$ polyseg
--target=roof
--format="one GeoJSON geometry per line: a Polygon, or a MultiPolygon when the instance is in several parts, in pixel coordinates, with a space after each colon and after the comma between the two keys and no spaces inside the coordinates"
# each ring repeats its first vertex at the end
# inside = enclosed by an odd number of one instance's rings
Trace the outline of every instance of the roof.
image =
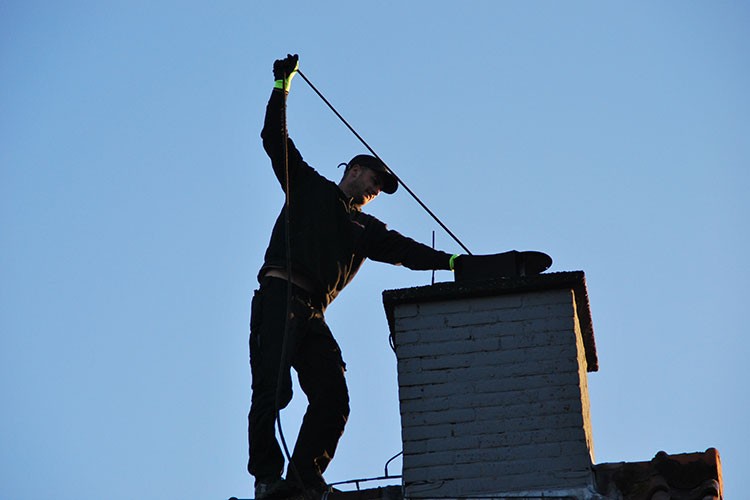
{"type": "MultiPolygon", "coordinates": [[[[349,491],[340,491],[334,490],[334,492],[328,493],[323,497],[328,500],[403,500],[403,494],[401,486],[386,486],[381,487],[349,491]]],[[[287,500],[304,500],[301,495],[298,497],[293,497],[287,500]]],[[[229,500],[245,500],[235,497],[230,497],[229,500]]]]}
{"type": "MultiPolygon", "coordinates": [[[[686,453],[670,455],[661,450],[650,462],[631,462],[609,463],[594,465],[595,488],[603,498],[622,500],[723,500],[723,491],[721,465],[718,451],[714,448],[710,448],[703,452],[686,453]]],[[[335,491],[324,496],[328,500],[404,500],[402,487],[394,485],[382,487],[350,491],[335,491]]],[[[228,500],[237,500],[235,496],[228,500]]]]}
{"type": "Polygon", "coordinates": [[[596,465],[594,469],[597,487],[600,493],[625,500],[657,500],[665,498],[680,500],[718,500],[723,499],[721,465],[718,451],[712,447],[703,452],[669,455],[661,450],[650,462],[610,463],[596,465]]]}
{"type": "Polygon", "coordinates": [[[492,279],[481,281],[447,282],[425,286],[383,291],[383,301],[391,334],[394,335],[394,321],[393,310],[395,306],[402,304],[430,302],[528,292],[558,289],[572,289],[574,292],[585,351],[588,371],[593,372],[598,370],[598,365],[592,320],[584,272],[580,271],[549,273],[525,277],[492,279]]]}

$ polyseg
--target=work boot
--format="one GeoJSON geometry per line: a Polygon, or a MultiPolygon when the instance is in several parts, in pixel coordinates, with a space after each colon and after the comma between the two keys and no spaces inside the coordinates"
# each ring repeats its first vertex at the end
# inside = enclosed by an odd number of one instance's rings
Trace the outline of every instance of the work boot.
{"type": "Polygon", "coordinates": [[[299,493],[299,489],[292,482],[279,478],[271,481],[256,481],[255,486],[255,500],[279,500],[292,497],[299,493]]]}

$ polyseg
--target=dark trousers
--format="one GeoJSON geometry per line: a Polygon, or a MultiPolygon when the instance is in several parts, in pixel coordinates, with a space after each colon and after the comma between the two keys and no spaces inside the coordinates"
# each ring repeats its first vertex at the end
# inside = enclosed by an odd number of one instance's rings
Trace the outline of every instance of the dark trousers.
{"type": "Polygon", "coordinates": [[[305,291],[293,285],[290,326],[287,341],[285,361],[281,363],[283,341],[287,308],[287,281],[276,278],[264,278],[253,298],[251,312],[250,359],[252,378],[252,399],[248,418],[249,450],[248,471],[259,481],[270,481],[283,476],[284,456],[275,435],[275,423],[278,383],[280,390],[277,408],[284,409],[292,399],[291,366],[297,372],[300,385],[308,400],[308,405],[295,445],[287,478],[295,479],[292,467],[306,486],[315,486],[325,483],[322,476],[334,454],[349,414],[349,397],[344,375],[345,368],[340,349],[324,319],[322,309],[305,291]]]}

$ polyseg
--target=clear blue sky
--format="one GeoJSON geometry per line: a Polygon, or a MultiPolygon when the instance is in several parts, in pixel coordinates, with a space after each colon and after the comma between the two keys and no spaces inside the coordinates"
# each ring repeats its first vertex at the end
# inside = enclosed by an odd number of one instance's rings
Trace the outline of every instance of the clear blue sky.
{"type": "MultiPolygon", "coordinates": [[[[245,436],[250,383],[247,348],[249,303],[268,236],[283,199],[259,140],[274,59],[297,51],[303,70],[379,153],[476,254],[528,248],[546,251],[556,260],[551,271],[586,271],[601,370],[589,377],[597,463],[650,460],[659,450],[675,453],[720,449],[727,499],[749,492],[750,342],[742,315],[748,305],[748,228],[750,177],[750,7],[743,1],[586,2],[300,2],[2,1],[0,8],[0,499],[218,499],[250,495],[245,436]]],[[[388,346],[381,290],[429,284],[430,275],[370,262],[327,313],[348,365],[353,414],[327,478],[333,481],[382,475],[384,461],[401,450],[395,360],[388,346]]],[[[289,99],[290,130],[305,158],[323,174],[338,180],[337,164],[364,150],[298,76],[289,99]]],[[[460,250],[402,190],[371,203],[369,211],[405,234],[428,243],[435,228],[438,246],[453,253],[460,250]]],[[[303,406],[300,398],[283,415],[289,441],[293,441],[303,406]]]]}

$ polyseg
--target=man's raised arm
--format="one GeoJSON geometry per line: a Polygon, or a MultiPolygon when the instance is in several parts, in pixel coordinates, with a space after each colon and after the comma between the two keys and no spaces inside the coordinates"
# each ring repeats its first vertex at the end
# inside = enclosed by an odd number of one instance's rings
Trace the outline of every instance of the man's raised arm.
{"type": "Polygon", "coordinates": [[[273,70],[275,82],[271,96],[267,105],[264,125],[261,135],[264,148],[271,160],[275,174],[280,183],[284,188],[285,170],[285,164],[289,166],[291,177],[296,169],[302,162],[302,157],[292,141],[285,132],[286,123],[285,102],[291,85],[291,81],[297,71],[299,64],[297,55],[288,55],[285,59],[275,60],[273,70]],[[284,142],[285,136],[287,140],[287,150],[285,159],[284,142]]]}

